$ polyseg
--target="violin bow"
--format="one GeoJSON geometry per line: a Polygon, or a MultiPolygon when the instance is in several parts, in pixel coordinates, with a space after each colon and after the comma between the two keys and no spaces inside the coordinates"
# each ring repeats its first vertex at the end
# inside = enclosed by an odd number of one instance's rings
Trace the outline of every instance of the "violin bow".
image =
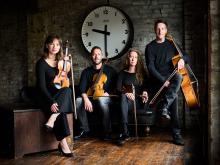
{"type": "MultiPolygon", "coordinates": [[[[164,89],[165,85],[163,84],[156,94],[154,96],[149,103],[149,105],[154,103],[154,102],[159,95],[162,91],[164,89]]],[[[168,78],[166,81],[168,81],[177,73],[178,69],[176,67],[175,69],[172,73],[168,78]]]]}
{"type": "Polygon", "coordinates": [[[77,118],[76,105],[75,96],[75,92],[74,81],[73,68],[72,56],[69,54],[71,65],[71,72],[72,86],[73,92],[72,90],[73,99],[74,107],[73,105],[74,111],[74,115],[76,120],[77,118]]]}
{"type": "MultiPolygon", "coordinates": [[[[133,102],[134,112],[135,128],[135,133],[136,139],[138,142],[138,136],[137,123],[137,119],[136,106],[136,101],[134,97],[134,104],[133,102]]],[[[132,83],[132,88],[133,94],[135,97],[135,88],[133,84],[132,83]]]]}

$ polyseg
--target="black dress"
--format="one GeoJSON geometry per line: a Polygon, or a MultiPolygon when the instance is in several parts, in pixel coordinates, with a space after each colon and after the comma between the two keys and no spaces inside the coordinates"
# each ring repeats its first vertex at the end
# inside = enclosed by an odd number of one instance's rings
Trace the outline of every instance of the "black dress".
{"type": "Polygon", "coordinates": [[[50,108],[53,103],[57,103],[58,105],[59,111],[56,113],[60,113],[55,121],[53,130],[57,139],[59,141],[66,137],[70,135],[70,133],[66,115],[68,113],[72,113],[73,105],[72,106],[71,90],[70,88],[66,88],[56,89],[53,83],[53,81],[58,71],[57,67],[52,67],[45,61],[46,60],[42,58],[40,59],[39,59],[36,65],[37,90],[37,98],[38,102],[44,111],[47,115],[50,115],[54,112],[51,112],[50,108]]]}

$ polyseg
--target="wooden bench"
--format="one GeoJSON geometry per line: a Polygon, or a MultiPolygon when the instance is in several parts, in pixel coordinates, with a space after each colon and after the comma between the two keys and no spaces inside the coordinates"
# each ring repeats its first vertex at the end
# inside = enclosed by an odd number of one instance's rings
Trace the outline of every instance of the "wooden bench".
{"type": "MultiPolygon", "coordinates": [[[[57,149],[58,143],[53,133],[51,132],[47,132],[44,126],[47,120],[44,114],[41,109],[37,108],[33,108],[32,106],[20,105],[14,105],[12,106],[6,106],[0,107],[0,133],[1,131],[0,140],[0,154],[16,158],[21,157],[25,154],[33,153],[51,150],[57,149]]],[[[73,114],[68,114],[67,116],[71,134],[70,138],[72,143],[73,133],[73,114]]]]}

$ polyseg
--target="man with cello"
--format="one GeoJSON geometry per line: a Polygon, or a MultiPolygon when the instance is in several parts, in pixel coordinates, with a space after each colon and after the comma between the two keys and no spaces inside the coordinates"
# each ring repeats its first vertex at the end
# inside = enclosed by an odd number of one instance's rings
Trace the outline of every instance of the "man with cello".
{"type": "Polygon", "coordinates": [[[81,77],[80,79],[79,88],[81,96],[76,99],[76,106],[78,119],[80,126],[81,133],[73,139],[77,140],[88,136],[90,130],[88,122],[87,114],[95,111],[96,113],[100,114],[103,128],[103,132],[101,136],[103,140],[110,140],[111,136],[110,137],[111,129],[111,122],[110,117],[109,106],[111,103],[111,99],[110,94],[115,88],[116,76],[117,76],[116,72],[111,66],[105,65],[102,53],[101,48],[96,46],[91,49],[91,57],[93,65],[88,67],[82,71],[81,77]]]}
{"type": "Polygon", "coordinates": [[[177,72],[184,68],[185,64],[188,60],[188,56],[184,54],[182,58],[178,60],[176,66],[174,67],[172,60],[174,56],[178,54],[177,50],[174,44],[169,40],[166,37],[168,30],[168,26],[166,22],[162,20],[157,20],[155,23],[154,28],[156,36],[156,39],[150,42],[146,47],[145,51],[145,55],[146,63],[153,80],[155,89],[158,90],[162,86],[166,87],[166,89],[159,107],[159,111],[162,117],[168,120],[171,120],[172,124],[172,131],[173,143],[177,145],[184,145],[184,142],[181,133],[178,110],[178,92],[181,86],[182,80],[182,75],[177,72]],[[174,76],[168,82],[167,78],[176,70],[176,72],[174,76]]]}

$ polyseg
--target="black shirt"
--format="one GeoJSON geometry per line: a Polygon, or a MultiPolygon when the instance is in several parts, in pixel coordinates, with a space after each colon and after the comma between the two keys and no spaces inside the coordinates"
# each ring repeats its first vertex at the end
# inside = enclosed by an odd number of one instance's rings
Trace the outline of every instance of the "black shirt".
{"type": "Polygon", "coordinates": [[[133,84],[135,88],[135,93],[140,94],[145,90],[146,92],[146,86],[147,86],[146,82],[146,78],[145,76],[142,84],[138,81],[136,77],[136,73],[130,73],[124,70],[123,70],[119,72],[117,83],[117,90],[122,93],[123,86],[131,85],[133,84]]]}
{"type": "Polygon", "coordinates": [[[40,58],[36,64],[36,69],[37,87],[39,93],[40,91],[41,96],[48,101],[51,106],[55,101],[53,97],[58,91],[58,89],[56,89],[53,83],[53,81],[55,77],[58,72],[58,71],[57,67],[52,67],[44,60],[46,59],[40,58]]]}
{"type": "MultiPolygon", "coordinates": [[[[171,42],[166,39],[165,40],[165,41],[161,43],[157,43],[156,40],[154,40],[147,45],[145,51],[145,56],[147,67],[148,65],[149,72],[151,75],[162,83],[165,82],[165,81],[173,71],[174,69],[174,67],[172,63],[172,58],[178,54],[178,53],[175,47],[171,42]]],[[[186,54],[184,54],[183,58],[186,63],[188,60],[186,54]]]]}

